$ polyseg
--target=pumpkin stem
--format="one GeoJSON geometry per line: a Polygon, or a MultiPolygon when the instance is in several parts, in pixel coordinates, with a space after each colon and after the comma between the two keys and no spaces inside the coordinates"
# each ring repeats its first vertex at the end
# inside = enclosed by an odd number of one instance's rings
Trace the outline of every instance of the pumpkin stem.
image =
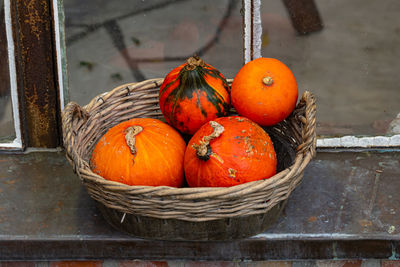
{"type": "MultiPolygon", "coordinates": [[[[210,145],[210,141],[220,136],[224,131],[224,127],[220,124],[214,121],[210,121],[209,123],[213,129],[213,131],[210,135],[206,136],[205,136],[200,140],[199,144],[193,144],[192,146],[196,151],[196,155],[201,159],[205,161],[207,161],[210,157],[211,156],[217,156],[213,153],[210,145]]],[[[220,161],[223,160],[218,157],[215,157],[220,161]]]]}
{"type": "Polygon", "coordinates": [[[186,67],[187,70],[193,70],[197,67],[199,66],[201,67],[205,66],[205,63],[199,56],[195,55],[194,56],[187,59],[186,64],[187,64],[186,67]]]}
{"type": "Polygon", "coordinates": [[[269,86],[273,84],[274,81],[273,81],[272,77],[268,76],[267,76],[263,78],[262,81],[265,85],[269,86]]]}
{"type": "Polygon", "coordinates": [[[143,127],[136,125],[128,127],[125,131],[124,131],[126,135],[125,136],[126,143],[130,149],[130,153],[131,152],[133,156],[133,161],[135,157],[137,152],[135,145],[135,136],[140,133],[143,129],[143,127]]]}

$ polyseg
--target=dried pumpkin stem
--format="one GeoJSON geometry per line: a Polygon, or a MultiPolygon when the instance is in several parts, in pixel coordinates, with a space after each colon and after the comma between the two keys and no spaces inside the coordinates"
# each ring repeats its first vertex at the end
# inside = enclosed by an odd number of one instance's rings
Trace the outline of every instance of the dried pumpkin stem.
{"type": "Polygon", "coordinates": [[[274,81],[273,81],[272,77],[268,76],[267,76],[263,78],[262,81],[265,85],[269,86],[273,84],[274,81]]]}
{"type": "Polygon", "coordinates": [[[204,62],[199,56],[195,55],[195,56],[188,58],[186,62],[186,69],[189,70],[193,70],[197,67],[199,66],[201,67],[205,66],[205,64],[204,62]]]}
{"type": "Polygon", "coordinates": [[[135,136],[141,132],[142,132],[143,128],[143,127],[136,125],[128,127],[125,131],[125,137],[126,143],[130,149],[131,154],[132,152],[133,158],[133,159],[135,158],[137,151],[135,145],[135,136]]]}
{"type": "Polygon", "coordinates": [[[209,123],[212,128],[213,128],[213,132],[209,135],[204,137],[200,140],[199,144],[193,144],[192,146],[196,151],[196,155],[201,159],[206,161],[209,159],[210,155],[213,155],[210,144],[210,141],[220,136],[224,131],[224,127],[220,124],[214,121],[210,121],[209,123]]]}

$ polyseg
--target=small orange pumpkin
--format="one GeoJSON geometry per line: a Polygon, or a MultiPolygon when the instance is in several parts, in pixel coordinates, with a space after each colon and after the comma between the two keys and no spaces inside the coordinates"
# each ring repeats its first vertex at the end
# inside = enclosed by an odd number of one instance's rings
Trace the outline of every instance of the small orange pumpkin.
{"type": "Polygon", "coordinates": [[[217,69],[207,64],[197,56],[188,59],[186,63],[179,66],[167,74],[159,92],[159,100],[160,108],[167,122],[181,132],[187,134],[193,134],[205,123],[220,116],[226,116],[230,108],[229,87],[225,78],[217,69]]]}
{"type": "Polygon", "coordinates": [[[184,163],[185,176],[189,186],[194,187],[224,187],[236,185],[252,181],[269,178],[276,173],[276,167],[277,163],[276,154],[271,140],[268,134],[257,124],[246,118],[238,116],[232,116],[218,118],[202,126],[194,135],[190,141],[186,149],[184,163]]]}
{"type": "Polygon", "coordinates": [[[186,145],[183,139],[177,131],[170,126],[156,119],[146,118],[136,118],[121,123],[111,128],[98,142],[92,154],[90,162],[92,170],[104,178],[110,180],[130,185],[167,186],[178,187],[182,186],[184,180],[183,161],[186,145]]]}
{"type": "Polygon", "coordinates": [[[242,67],[234,78],[231,88],[231,99],[232,103],[239,115],[245,116],[262,126],[271,126],[278,123],[288,117],[295,108],[298,96],[298,90],[297,83],[293,74],[287,66],[279,60],[272,58],[259,58],[249,62],[242,67]]]}

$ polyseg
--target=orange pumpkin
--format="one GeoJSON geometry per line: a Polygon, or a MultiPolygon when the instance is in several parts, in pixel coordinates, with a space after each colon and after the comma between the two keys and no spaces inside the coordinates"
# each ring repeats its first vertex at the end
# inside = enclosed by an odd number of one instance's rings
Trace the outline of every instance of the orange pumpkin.
{"type": "Polygon", "coordinates": [[[229,87],[225,78],[218,70],[207,64],[197,56],[188,59],[187,62],[174,69],[166,76],[164,81],[160,88],[159,95],[159,100],[160,108],[167,122],[183,133],[188,134],[193,134],[205,123],[215,118],[227,115],[230,105],[229,92],[228,94],[229,87]]]}
{"type": "Polygon", "coordinates": [[[186,144],[178,132],[170,126],[158,120],[149,118],[135,118],[112,127],[98,142],[92,154],[90,162],[93,171],[106,179],[130,185],[167,186],[178,187],[182,186],[184,180],[183,161],[186,144]]]}
{"type": "Polygon", "coordinates": [[[231,98],[232,104],[240,115],[244,116],[252,120],[262,126],[271,126],[283,120],[290,115],[295,108],[298,96],[298,90],[297,83],[293,74],[287,66],[279,60],[271,58],[259,58],[249,62],[242,67],[234,78],[231,88],[231,98]]]}
{"type": "Polygon", "coordinates": [[[277,163],[276,154],[271,140],[268,134],[257,124],[246,118],[238,116],[232,116],[218,118],[202,126],[194,135],[190,141],[186,149],[184,163],[185,176],[189,186],[194,187],[224,187],[236,185],[252,181],[269,178],[276,173],[276,167],[277,163]]]}

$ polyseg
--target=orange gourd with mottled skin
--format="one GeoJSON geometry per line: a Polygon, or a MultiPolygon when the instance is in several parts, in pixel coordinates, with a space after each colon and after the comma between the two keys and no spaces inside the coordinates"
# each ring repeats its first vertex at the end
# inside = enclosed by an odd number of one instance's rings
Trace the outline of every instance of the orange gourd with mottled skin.
{"type": "Polygon", "coordinates": [[[193,134],[205,123],[220,116],[226,116],[230,107],[229,87],[225,78],[220,72],[196,56],[188,59],[187,62],[174,69],[166,76],[164,81],[160,88],[159,95],[159,100],[160,108],[167,122],[181,132],[187,134],[193,134]]]}
{"type": "Polygon", "coordinates": [[[178,187],[182,186],[184,180],[183,161],[186,145],[183,139],[177,131],[170,126],[156,119],[146,118],[135,118],[112,127],[99,141],[96,145],[91,157],[90,164],[93,171],[106,179],[130,185],[167,186],[178,187]]]}
{"type": "Polygon", "coordinates": [[[257,124],[246,118],[238,116],[231,116],[218,118],[202,126],[195,134],[190,141],[186,149],[184,162],[185,176],[188,184],[192,187],[225,187],[232,186],[252,181],[269,178],[275,174],[277,162],[276,155],[272,142],[268,134],[257,124]]]}
{"type": "Polygon", "coordinates": [[[298,89],[296,80],[292,72],[285,64],[278,60],[273,58],[259,58],[245,64],[239,71],[234,78],[231,88],[231,99],[232,103],[239,115],[244,116],[252,120],[262,126],[271,126],[278,123],[288,117],[295,108],[298,96],[298,89]]]}

